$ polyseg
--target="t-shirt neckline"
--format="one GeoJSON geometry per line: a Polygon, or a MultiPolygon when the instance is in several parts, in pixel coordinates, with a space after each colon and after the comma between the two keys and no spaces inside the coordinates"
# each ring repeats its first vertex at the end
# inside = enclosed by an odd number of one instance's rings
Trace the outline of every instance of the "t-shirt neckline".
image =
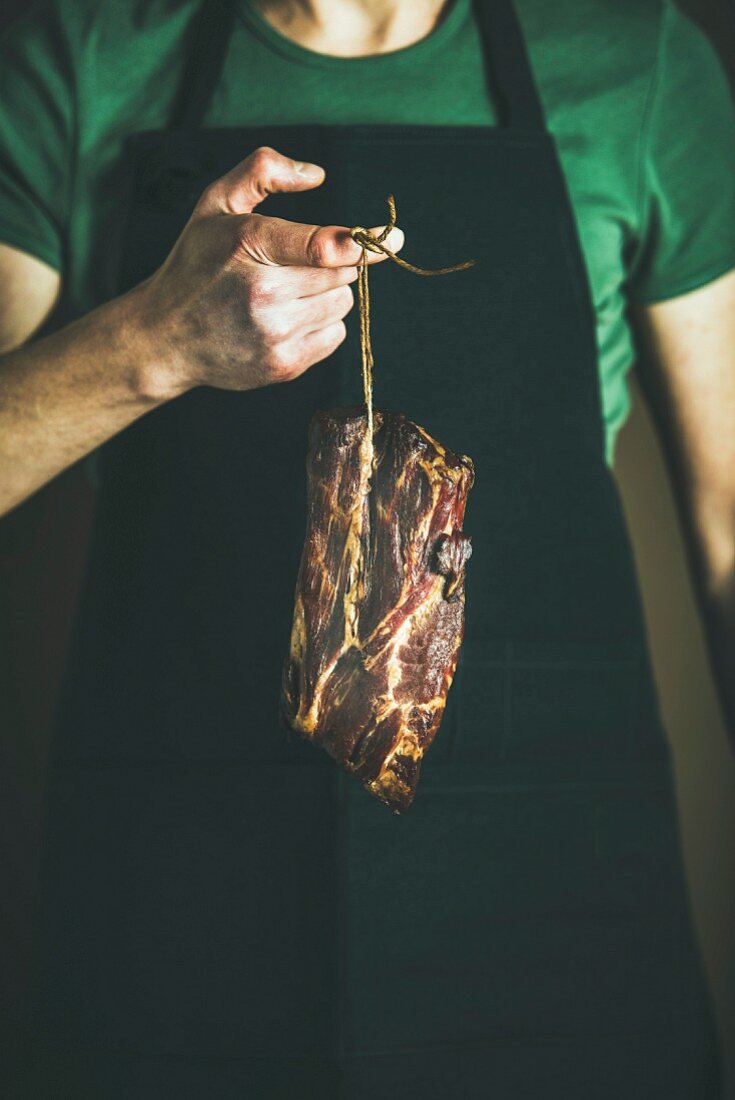
{"type": "Polygon", "coordinates": [[[238,15],[253,33],[268,47],[288,60],[301,64],[322,69],[347,71],[354,74],[363,71],[385,68],[408,61],[420,61],[442,48],[463,24],[469,13],[469,0],[449,0],[451,5],[439,24],[427,35],[412,44],[384,53],[353,57],[341,57],[322,53],[299,44],[277,30],[262,14],[251,0],[239,0],[238,15]]]}

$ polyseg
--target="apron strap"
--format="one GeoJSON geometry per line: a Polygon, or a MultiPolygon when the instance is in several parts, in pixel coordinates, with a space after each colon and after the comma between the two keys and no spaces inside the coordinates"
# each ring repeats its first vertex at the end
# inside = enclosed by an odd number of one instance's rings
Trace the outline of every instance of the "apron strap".
{"type": "Polygon", "coordinates": [[[221,0],[202,0],[202,4],[190,27],[185,47],[186,60],[179,90],[171,113],[170,126],[174,128],[199,129],[202,125],[219,80],[230,40],[235,14],[235,4],[221,0]]]}
{"type": "MultiPolygon", "coordinates": [[[[488,81],[501,105],[501,126],[539,131],[546,130],[544,115],[526,50],[524,39],[512,0],[474,0],[475,13],[481,37],[488,81]]],[[[172,112],[171,123],[172,127],[201,128],[219,79],[229,43],[235,14],[234,5],[222,0],[204,0],[191,26],[188,37],[187,59],[180,89],[172,112]]]]}
{"type": "Polygon", "coordinates": [[[536,131],[546,131],[544,114],[526,49],[524,38],[512,0],[474,0],[475,16],[481,35],[488,82],[492,93],[499,101],[501,108],[501,126],[536,131]]]}

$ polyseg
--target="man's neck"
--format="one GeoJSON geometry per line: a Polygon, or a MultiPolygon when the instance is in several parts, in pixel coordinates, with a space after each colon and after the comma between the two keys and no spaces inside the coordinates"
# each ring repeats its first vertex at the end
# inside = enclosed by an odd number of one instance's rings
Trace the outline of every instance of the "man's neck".
{"type": "Polygon", "coordinates": [[[298,44],[318,52],[335,56],[354,57],[391,52],[411,45],[430,34],[441,20],[448,5],[447,0],[251,0],[260,12],[275,29],[298,44]]]}

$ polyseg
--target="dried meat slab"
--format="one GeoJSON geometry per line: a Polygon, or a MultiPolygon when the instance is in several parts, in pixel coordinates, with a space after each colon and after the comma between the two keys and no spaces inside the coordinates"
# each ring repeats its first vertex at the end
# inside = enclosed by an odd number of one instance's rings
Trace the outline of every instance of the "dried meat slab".
{"type": "Polygon", "coordinates": [[[470,458],[452,453],[403,415],[375,410],[372,455],[364,413],[355,407],[315,413],[309,428],[307,532],[297,581],[290,651],[284,664],[280,713],[289,727],[325,750],[379,799],[398,813],[409,807],[415,795],[423,756],[438,732],[456,666],[464,630],[464,570],[471,552],[470,539],[461,532],[467,498],[475,476],[470,458]]]}

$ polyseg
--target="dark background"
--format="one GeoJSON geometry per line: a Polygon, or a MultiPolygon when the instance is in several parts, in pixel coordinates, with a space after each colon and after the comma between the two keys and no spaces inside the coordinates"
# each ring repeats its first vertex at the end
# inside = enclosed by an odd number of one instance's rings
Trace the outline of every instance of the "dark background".
{"type": "MultiPolygon", "coordinates": [[[[27,977],[43,809],[44,776],[54,710],[94,499],[82,472],[77,467],[64,474],[0,522],[0,916],[0,1093],[14,1062],[27,977]]],[[[674,752],[682,833],[693,910],[714,996],[728,1072],[728,1097],[735,1098],[735,759],[729,747],[707,665],[701,631],[687,574],[678,524],[656,435],[636,384],[634,412],[619,441],[616,468],[636,550],[661,701],[674,752]]],[[[735,14],[727,0],[688,0],[680,5],[707,30],[724,59],[735,86],[735,14]]],[[[6,24],[25,4],[11,0],[0,13],[0,25],[6,24]]]]}

